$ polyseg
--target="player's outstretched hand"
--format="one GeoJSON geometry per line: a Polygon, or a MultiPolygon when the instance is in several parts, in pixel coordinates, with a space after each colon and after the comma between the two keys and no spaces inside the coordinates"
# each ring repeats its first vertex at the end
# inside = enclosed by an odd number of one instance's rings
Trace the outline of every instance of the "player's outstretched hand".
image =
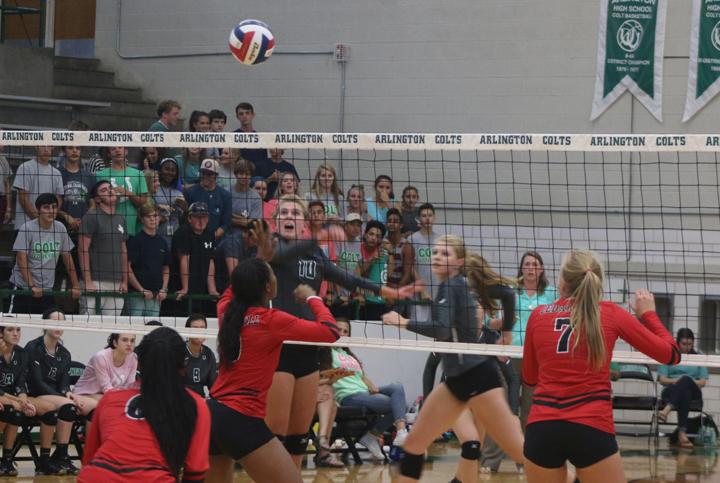
{"type": "Polygon", "coordinates": [[[249,230],[249,235],[250,241],[254,243],[257,247],[257,256],[258,258],[269,262],[273,257],[276,245],[276,242],[273,238],[268,224],[263,220],[254,220],[250,223],[249,230]]]}
{"type": "Polygon", "coordinates": [[[316,295],[315,289],[306,284],[299,284],[294,290],[294,296],[297,302],[302,304],[305,303],[308,297],[316,295]]]}
{"type": "Polygon", "coordinates": [[[629,304],[632,310],[636,313],[637,317],[641,317],[645,312],[650,311],[655,311],[656,308],[653,294],[646,289],[638,289],[635,293],[635,300],[630,300],[629,304]]]}
{"type": "Polygon", "coordinates": [[[409,320],[401,316],[398,312],[394,311],[389,312],[382,315],[382,320],[383,324],[401,327],[405,327],[409,320]]]}

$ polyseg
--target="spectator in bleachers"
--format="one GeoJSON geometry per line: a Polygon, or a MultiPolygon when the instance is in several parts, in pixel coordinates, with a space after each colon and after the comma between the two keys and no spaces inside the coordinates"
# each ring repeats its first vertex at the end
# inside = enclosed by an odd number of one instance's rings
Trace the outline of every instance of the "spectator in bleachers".
{"type": "Polygon", "coordinates": [[[67,146],[63,148],[65,159],[64,165],[59,170],[62,178],[63,188],[63,200],[62,211],[58,212],[65,221],[72,240],[77,242],[77,235],[82,218],[89,208],[90,203],[89,194],[95,182],[95,177],[82,165],[81,156],[81,149],[76,146],[67,146]]]}
{"type": "Polygon", "coordinates": [[[184,213],[188,206],[183,194],[178,188],[178,167],[174,158],[166,158],[161,161],[159,169],[159,180],[160,184],[157,190],[153,196],[154,200],[160,211],[160,223],[158,227],[158,232],[165,240],[169,248],[173,235],[180,225],[180,220],[184,218],[184,213]]]}
{"type": "Polygon", "coordinates": [[[15,215],[15,229],[17,230],[28,221],[35,219],[38,215],[35,205],[35,201],[40,194],[47,193],[54,194],[57,198],[57,205],[59,209],[62,205],[63,184],[60,172],[49,164],[53,149],[49,146],[37,146],[36,151],[38,156],[23,163],[18,167],[12,187],[17,191],[15,215]]]}
{"type": "MultiPolygon", "coordinates": [[[[672,366],[664,365],[658,366],[658,380],[664,387],[661,396],[663,407],[658,414],[658,420],[662,423],[666,422],[669,414],[672,410],[677,410],[677,444],[682,448],[693,449],[693,444],[687,436],[687,425],[690,403],[697,400],[702,401],[702,388],[707,384],[709,373],[707,367],[680,365],[672,366]]],[[[688,328],[680,328],[676,335],[676,340],[682,354],[699,354],[694,348],[695,337],[692,330],[688,328]]]]}
{"type": "Polygon", "coordinates": [[[320,378],[318,382],[318,395],[316,408],[318,423],[317,437],[315,443],[317,450],[314,460],[316,467],[343,468],[344,463],[336,458],[331,449],[331,437],[337,413],[337,405],[333,385],[342,377],[343,373],[332,367],[332,349],[328,347],[318,347],[318,355],[320,374],[320,378]]]}
{"type": "MultiPolygon", "coordinates": [[[[435,210],[432,204],[428,203],[423,203],[418,209],[420,230],[411,235],[409,239],[415,251],[415,281],[424,284],[424,291],[419,295],[418,299],[429,301],[433,300],[439,284],[435,281],[431,271],[431,261],[432,249],[440,235],[434,232],[435,210]]],[[[429,320],[430,316],[430,307],[427,305],[416,305],[411,308],[411,318],[418,320],[429,320]]]]}
{"type": "MultiPolygon", "coordinates": [[[[256,132],[253,123],[255,116],[254,108],[250,103],[244,102],[240,102],[235,109],[236,116],[241,126],[233,132],[239,132],[252,133],[256,132]]],[[[263,148],[257,149],[245,148],[241,150],[241,157],[251,162],[256,166],[267,159],[267,151],[263,148]]]]}
{"type": "Polygon", "coordinates": [[[4,146],[0,145],[0,224],[8,224],[12,218],[12,187],[11,185],[12,171],[6,157],[1,154],[3,147],[4,146]]]}
{"type": "Polygon", "coordinates": [[[208,230],[214,235],[215,239],[219,240],[230,230],[232,221],[232,201],[231,194],[223,188],[217,185],[218,162],[213,159],[209,158],[202,161],[200,168],[200,182],[185,191],[185,198],[188,204],[192,204],[198,202],[206,205],[208,212],[208,230]]]}
{"type": "Polygon", "coordinates": [[[75,299],[80,295],[80,287],[74,263],[70,253],[74,246],[63,224],[55,220],[57,212],[57,197],[50,193],[43,193],[35,199],[35,208],[38,215],[36,219],[30,220],[21,226],[12,248],[16,255],[16,262],[9,280],[11,287],[15,290],[30,290],[32,295],[12,294],[6,312],[15,313],[41,313],[53,305],[53,297],[43,292],[52,290],[55,282],[57,263],[61,256],[68,273],[72,294],[75,299]]]}
{"type": "MultiPolygon", "coordinates": [[[[187,338],[186,349],[185,386],[203,397],[206,397],[206,387],[208,393],[214,382],[217,377],[217,364],[215,356],[213,352],[208,346],[204,345],[205,338],[187,338]]],[[[190,328],[198,328],[207,329],[207,321],[204,315],[195,313],[189,316],[186,321],[185,327],[190,328]]]]}
{"type": "Polygon", "coordinates": [[[147,131],[163,132],[167,132],[173,129],[177,124],[180,118],[181,106],[177,101],[171,100],[164,100],[158,104],[157,113],[159,119],[152,124],[147,131]]]}
{"type": "MultiPolygon", "coordinates": [[[[229,276],[238,264],[245,259],[256,256],[257,248],[249,236],[249,230],[238,230],[230,233],[218,244],[218,249],[221,259],[224,263],[226,270],[224,278],[229,279],[229,276]]],[[[216,273],[221,268],[216,265],[216,273]]],[[[217,291],[222,293],[220,290],[217,291]]]]}
{"type": "MultiPolygon", "coordinates": [[[[337,260],[335,242],[327,237],[323,237],[322,233],[325,229],[327,219],[323,202],[319,200],[313,200],[308,203],[309,219],[309,238],[317,240],[318,246],[329,260],[335,263],[337,260]]],[[[325,300],[327,305],[331,305],[334,298],[334,284],[327,281],[323,281],[317,294],[325,300]]]]}
{"type": "Polygon", "coordinates": [[[404,237],[402,231],[402,216],[400,211],[394,207],[388,210],[386,227],[387,233],[384,244],[388,252],[387,283],[389,287],[401,287],[409,284],[413,281],[414,259],[415,254],[411,242],[404,237]]]}
{"type": "Polygon", "coordinates": [[[108,336],[106,347],[96,353],[91,357],[84,370],[74,387],[73,392],[78,395],[85,396],[83,411],[88,415],[93,411],[104,394],[112,389],[126,389],[132,387],[136,379],[137,367],[137,356],[134,351],[136,340],[136,335],[127,333],[113,333],[108,336]]]}
{"type": "Polygon", "coordinates": [[[328,222],[343,222],[345,215],[345,206],[344,197],[338,182],[335,168],[327,164],[322,164],[317,168],[310,192],[304,194],[307,201],[318,200],[323,202],[326,210],[326,218],[328,222]]]}
{"type": "MultiPolygon", "coordinates": [[[[340,379],[333,384],[336,400],[340,406],[365,408],[381,415],[370,432],[363,436],[359,441],[366,446],[376,460],[384,461],[384,455],[380,449],[379,438],[389,426],[394,425],[397,432],[392,445],[401,446],[408,435],[405,420],[407,402],[403,386],[399,382],[378,387],[365,375],[362,364],[349,348],[332,347],[332,367],[346,369],[354,372],[354,375],[340,379]]],[[[338,318],[337,322],[339,334],[344,337],[351,337],[351,329],[349,321],[338,318]]]]}
{"type": "Polygon", "coordinates": [[[394,196],[392,179],[386,175],[380,175],[376,177],[374,184],[374,196],[366,198],[368,217],[372,220],[377,220],[385,224],[387,218],[387,211],[393,206],[394,196]]]}
{"type": "Polygon", "coordinates": [[[210,124],[210,130],[217,133],[224,132],[227,121],[227,116],[222,110],[214,109],[209,112],[210,124]]]}
{"type": "Polygon", "coordinates": [[[158,170],[158,163],[160,159],[159,154],[159,149],[155,147],[143,147],[142,150],[142,161],[138,167],[139,170],[144,171],[149,169],[158,170]]]}
{"type": "MultiPolygon", "coordinates": [[[[361,258],[361,246],[362,242],[361,238],[363,221],[358,213],[347,213],[344,224],[345,240],[338,243],[337,250],[337,265],[350,273],[354,273],[358,262],[361,258]]],[[[353,296],[353,292],[338,285],[337,290],[336,298],[331,308],[334,316],[350,319],[355,319],[357,316],[357,303],[353,296]]]]}
{"type": "Polygon", "coordinates": [[[148,187],[144,173],[127,165],[127,149],[123,147],[110,147],[111,167],[100,171],[96,175],[96,181],[109,180],[117,196],[116,214],[124,216],[129,236],[133,236],[139,231],[137,210],[148,201],[148,187]]]}
{"type": "MultiPolygon", "coordinates": [[[[0,389],[2,393],[0,400],[4,407],[0,413],[0,428],[3,433],[3,443],[2,458],[0,462],[0,476],[17,476],[18,472],[14,462],[13,451],[16,440],[18,429],[22,422],[23,415],[32,417],[36,416],[41,418],[47,413],[53,411],[54,407],[50,404],[28,396],[29,392],[27,381],[30,361],[27,352],[20,346],[21,328],[0,326],[0,389]]],[[[46,440],[52,441],[53,426],[43,425],[41,427],[46,440]]]]}
{"type": "Polygon", "coordinates": [[[193,146],[182,151],[182,154],[178,154],[174,156],[179,169],[180,179],[183,189],[187,190],[199,182],[200,168],[202,161],[208,157],[206,149],[193,146]]]}
{"type": "MultiPolygon", "coordinates": [[[[116,213],[117,194],[108,180],[100,180],[92,187],[91,196],[95,203],[94,207],[88,210],[82,220],[79,233],[79,244],[78,249],[84,289],[89,292],[104,291],[127,292],[128,282],[128,265],[126,243],[128,232],[124,217],[116,213]]],[[[120,315],[125,301],[120,297],[104,296],[96,297],[91,293],[81,299],[81,309],[84,313],[106,315],[120,315]]]]}
{"type": "MultiPolygon", "coordinates": [[[[71,354],[61,341],[63,330],[46,329],[41,336],[28,342],[25,347],[29,357],[29,383],[30,395],[45,403],[49,403],[53,408],[53,413],[47,413],[41,420],[47,428],[41,427],[40,436],[41,444],[40,459],[35,471],[35,475],[77,474],[78,470],[70,460],[67,451],[73,425],[78,414],[88,415],[87,405],[92,403],[90,398],[72,393],[70,385],[70,370],[72,358],[71,354]],[[56,446],[54,454],[50,458],[50,449],[52,441],[52,428],[55,424],[56,446]]],[[[57,309],[48,309],[43,315],[44,320],[65,320],[65,314],[57,309]]]]}
{"type": "Polygon", "coordinates": [[[419,230],[417,205],[419,198],[419,193],[416,187],[408,185],[404,188],[402,193],[400,209],[402,217],[402,235],[408,237],[419,230]]]}
{"type": "Polygon", "coordinates": [[[105,147],[98,148],[97,156],[93,157],[85,166],[87,171],[94,176],[100,171],[111,167],[111,162],[109,148],[105,147]]]}
{"type": "Polygon", "coordinates": [[[264,200],[268,200],[274,197],[276,191],[281,177],[285,173],[292,173],[299,178],[297,171],[294,165],[283,158],[284,150],[279,148],[272,148],[268,150],[269,157],[255,164],[255,174],[264,178],[268,185],[268,191],[264,200]]]}
{"type": "Polygon", "coordinates": [[[346,214],[355,213],[360,216],[363,223],[368,221],[368,216],[366,208],[364,189],[361,185],[352,185],[347,194],[347,205],[346,214]]]}
{"type": "Polygon", "coordinates": [[[217,183],[224,188],[229,191],[231,190],[233,185],[236,183],[236,179],[234,170],[238,161],[240,160],[240,150],[236,148],[224,148],[219,159],[218,174],[217,183]]]}
{"type": "Polygon", "coordinates": [[[210,118],[207,112],[195,110],[196,111],[192,111],[189,121],[189,132],[210,132],[210,118]]]}
{"type": "MultiPolygon", "coordinates": [[[[191,203],[188,209],[188,224],[180,227],[175,233],[172,240],[171,250],[173,255],[171,271],[171,290],[176,293],[176,299],[179,303],[189,294],[207,294],[215,296],[220,296],[216,289],[214,260],[216,243],[214,235],[208,227],[209,212],[207,204],[203,202],[191,203]]],[[[193,306],[195,310],[213,317],[215,313],[215,304],[210,301],[196,302],[193,306]]],[[[173,309],[187,313],[184,304],[171,304],[173,309]]]]}
{"type": "MultiPolygon", "coordinates": [[[[270,231],[275,231],[274,217],[277,207],[277,199],[271,199],[267,201],[263,201],[263,220],[267,222],[270,226],[270,231]]],[[[267,191],[267,182],[262,178],[256,176],[252,178],[251,182],[253,189],[257,192],[261,199],[266,199],[267,191]]]]}
{"type": "MultiPolygon", "coordinates": [[[[371,220],[365,226],[361,248],[361,257],[356,266],[356,275],[366,278],[379,284],[384,284],[387,279],[388,271],[388,251],[382,244],[386,231],[384,224],[376,220],[371,220]]],[[[384,298],[369,292],[364,295],[365,304],[361,307],[359,318],[363,320],[379,320],[382,314],[390,310],[384,298]]]]}
{"type": "Polygon", "coordinates": [[[233,230],[242,229],[246,229],[251,220],[257,220],[263,218],[263,202],[258,193],[250,187],[250,180],[253,176],[254,168],[253,164],[241,158],[236,164],[234,170],[236,181],[230,192],[232,201],[232,226],[233,230]]]}
{"type": "Polygon", "coordinates": [[[136,236],[129,239],[127,243],[128,262],[130,266],[128,277],[130,293],[140,293],[143,297],[131,297],[127,299],[128,315],[133,316],[156,317],[160,315],[161,303],[167,298],[171,257],[170,248],[162,237],[158,235],[157,230],[159,219],[159,211],[156,205],[146,204],[140,210],[143,228],[136,236]]]}

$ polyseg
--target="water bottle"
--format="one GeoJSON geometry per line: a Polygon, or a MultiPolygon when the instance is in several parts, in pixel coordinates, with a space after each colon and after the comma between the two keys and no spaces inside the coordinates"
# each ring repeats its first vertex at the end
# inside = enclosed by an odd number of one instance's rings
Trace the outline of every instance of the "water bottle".
{"type": "Polygon", "coordinates": [[[702,435],[703,447],[707,448],[715,446],[716,438],[715,432],[713,428],[709,425],[703,423],[702,430],[702,435]]]}

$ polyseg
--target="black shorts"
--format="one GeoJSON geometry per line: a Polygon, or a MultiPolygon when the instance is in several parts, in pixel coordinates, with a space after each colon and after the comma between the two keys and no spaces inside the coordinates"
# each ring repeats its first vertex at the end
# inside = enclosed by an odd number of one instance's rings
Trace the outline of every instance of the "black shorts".
{"type": "Polygon", "coordinates": [[[291,374],[296,378],[301,378],[319,370],[318,349],[316,346],[312,346],[289,344],[284,344],[281,349],[281,353],[276,372],[283,372],[291,374]]]}
{"type": "Polygon", "coordinates": [[[614,435],[583,424],[558,420],[542,421],[529,424],[526,429],[524,447],[524,456],[536,465],[546,468],[558,468],[564,466],[567,460],[578,468],[584,468],[592,465],[616,453],[619,449],[614,435]]]}
{"type": "Polygon", "coordinates": [[[211,416],[210,455],[218,455],[223,454],[234,459],[241,459],[270,441],[274,436],[262,419],[248,416],[232,409],[213,399],[208,399],[207,403],[211,416]]]}
{"type": "Polygon", "coordinates": [[[496,360],[492,358],[475,366],[456,376],[446,376],[444,383],[454,397],[463,402],[465,402],[476,396],[496,388],[500,388],[504,387],[504,380],[496,360]]]}

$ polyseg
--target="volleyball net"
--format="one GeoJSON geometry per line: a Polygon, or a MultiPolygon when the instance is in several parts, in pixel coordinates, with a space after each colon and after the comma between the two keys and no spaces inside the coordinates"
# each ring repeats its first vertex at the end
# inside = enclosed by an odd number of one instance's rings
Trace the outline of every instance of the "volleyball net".
{"type": "MultiPolygon", "coordinates": [[[[171,246],[174,233],[188,223],[188,203],[175,203],[173,196],[187,197],[187,187],[201,182],[200,170],[203,159],[216,158],[217,184],[242,193],[235,176],[239,156],[255,162],[248,180],[260,190],[281,191],[292,165],[297,174],[293,181],[298,195],[322,201],[325,219],[318,225],[343,227],[360,217],[360,238],[351,250],[344,241],[321,247],[342,267],[352,271],[359,257],[372,256],[372,246],[359,249],[368,218],[380,219],[387,230],[388,208],[399,208],[402,232],[413,244],[413,267],[408,278],[403,278],[400,242],[382,246],[367,276],[380,282],[422,279],[428,295],[437,287],[429,270],[431,242],[437,235],[460,235],[469,250],[479,253],[504,277],[518,278],[522,254],[532,250],[542,257],[549,285],[556,286],[563,255],[571,249],[593,249],[605,267],[604,297],[625,306],[635,289],[647,288],[655,294],[659,317],[672,333],[687,327],[695,333],[697,347],[707,355],[686,358],[691,363],[720,367],[720,194],[719,135],[474,134],[352,133],[187,133],[67,131],[0,131],[0,151],[12,169],[11,185],[28,187],[20,204],[16,188],[12,202],[16,221],[41,192],[54,192],[64,199],[60,211],[71,216],[58,216],[76,247],[90,189],[96,179],[107,179],[118,189],[118,212],[125,216],[128,236],[143,231],[137,198],[145,189],[147,200],[159,206],[160,232],[170,243],[170,282],[159,316],[128,315],[147,296],[130,285],[128,293],[113,283],[98,284],[91,294],[83,284],[82,261],[73,253],[82,292],[78,304],[70,295],[70,277],[57,275],[51,262],[59,256],[58,271],[63,272],[57,241],[26,236],[19,250],[37,258],[34,286],[43,288],[42,297],[34,297],[17,264],[15,233],[6,225],[0,249],[6,277],[12,285],[0,289],[6,313],[13,295],[23,303],[2,321],[29,327],[61,327],[70,331],[147,333],[145,322],[152,319],[177,328],[185,335],[215,336],[214,293],[228,285],[228,266],[222,255],[212,254],[217,285],[209,287],[206,280],[177,301],[183,283],[177,281],[176,247],[171,246]],[[41,320],[29,310],[48,302],[68,308],[67,321],[41,320]],[[79,148],[80,167],[92,176],[66,175],[70,146],[79,148]],[[190,312],[207,313],[211,322],[207,330],[183,328],[190,312]],[[124,147],[127,166],[139,172],[112,173],[114,147],[124,147]],[[435,209],[430,229],[417,210],[428,201],[435,209]],[[170,157],[179,178],[169,182],[161,166],[170,157]],[[113,313],[98,314],[102,299],[118,300],[113,313]],[[44,160],[65,172],[60,188],[44,160]],[[36,279],[52,267],[52,281],[36,279]],[[324,188],[328,170],[336,181],[324,188]]],[[[367,347],[489,353],[518,356],[522,348],[431,341],[393,327],[383,326],[375,316],[384,304],[414,316],[429,312],[425,300],[416,300],[397,305],[329,285],[324,295],[329,304],[338,304],[353,321],[353,338],[342,342],[367,347]]],[[[97,246],[107,246],[96,221],[96,257],[88,261],[118,273],[116,252],[98,253],[97,246]]],[[[211,240],[218,245],[235,232],[234,217],[252,219],[248,202],[232,200],[231,228],[211,240]]],[[[190,279],[205,278],[205,267],[193,263],[208,254],[193,244],[188,268],[190,279]]],[[[628,362],[646,361],[626,346],[619,346],[615,358],[628,362]]],[[[251,253],[237,234],[237,260],[251,253]]],[[[148,263],[146,245],[140,245],[131,256],[148,263]]],[[[212,222],[217,203],[201,193],[212,222]]],[[[273,197],[267,197],[261,216],[274,212],[273,197]]]]}

